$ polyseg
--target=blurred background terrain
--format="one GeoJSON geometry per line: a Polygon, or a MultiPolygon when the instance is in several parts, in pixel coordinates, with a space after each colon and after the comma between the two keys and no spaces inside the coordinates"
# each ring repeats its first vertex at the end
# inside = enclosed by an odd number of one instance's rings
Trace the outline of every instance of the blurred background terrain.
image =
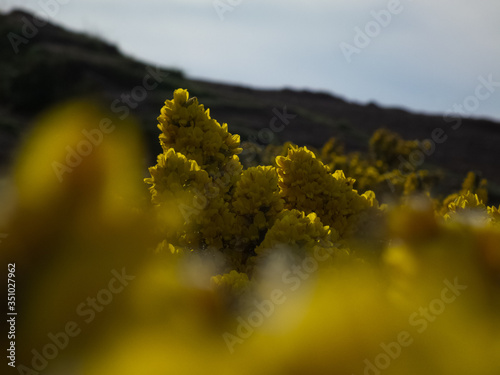
{"type": "MultiPolygon", "coordinates": [[[[160,150],[156,118],[165,100],[172,97],[173,90],[180,87],[185,88],[211,111],[211,116],[221,123],[229,123],[229,132],[240,134],[243,140],[251,140],[264,146],[269,142],[277,144],[287,141],[320,148],[331,136],[340,139],[349,151],[366,150],[367,142],[375,130],[382,127],[395,131],[406,139],[429,139],[435,128],[444,128],[449,139],[436,147],[435,153],[425,163],[446,169],[446,185],[457,188],[468,171],[482,171],[482,177],[489,179],[492,201],[497,201],[499,196],[500,175],[496,161],[500,159],[500,123],[484,119],[462,119],[462,126],[456,131],[450,129],[450,124],[445,122],[442,115],[424,115],[397,108],[383,107],[373,103],[364,105],[348,101],[325,92],[293,89],[265,90],[189,78],[178,68],[161,67],[163,80],[131,113],[140,124],[148,146],[148,165],[152,165],[160,150]],[[273,133],[272,140],[259,138],[259,130],[268,128],[277,111],[283,113],[285,106],[287,114],[296,115],[281,133],[273,133]]],[[[0,15],[0,33],[4,36],[0,43],[0,166],[6,169],[13,159],[17,147],[28,132],[33,121],[45,110],[61,102],[76,98],[95,98],[106,108],[111,108],[112,103],[141,83],[149,64],[123,54],[117,46],[93,36],[69,30],[52,23],[39,27],[36,35],[25,44],[19,44],[19,53],[13,53],[13,47],[7,35],[12,32],[22,37],[26,19],[33,21],[33,15],[24,11],[17,10],[0,15]]]]}

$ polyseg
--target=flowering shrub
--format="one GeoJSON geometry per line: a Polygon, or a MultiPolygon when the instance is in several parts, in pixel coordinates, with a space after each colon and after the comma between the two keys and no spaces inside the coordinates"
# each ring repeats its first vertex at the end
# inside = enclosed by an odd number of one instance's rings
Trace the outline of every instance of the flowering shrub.
{"type": "Polygon", "coordinates": [[[0,254],[4,264],[15,262],[20,285],[15,304],[23,311],[16,335],[16,365],[18,373],[147,374],[239,373],[244,374],[496,374],[500,372],[500,208],[488,204],[487,182],[469,172],[460,190],[446,196],[433,194],[432,187],[439,183],[434,171],[419,169],[405,174],[394,165],[396,159],[423,145],[384,131],[375,132],[369,153],[345,153],[341,144],[333,138],[320,151],[289,144],[264,148],[256,159],[266,165],[242,166],[239,136],[230,134],[226,124],[220,125],[186,90],[178,89],[162,109],[159,119],[160,141],[163,150],[144,185],[135,125],[127,122],[60,182],[51,168],[53,161],[64,163],[66,145],[79,143],[82,129],[107,117],[90,105],[69,106],[47,116],[22,151],[13,173],[17,202],[5,218],[1,233],[10,233],[0,254]],[[143,187],[149,186],[149,195],[144,200],[143,187]]]}
{"type": "MultiPolygon", "coordinates": [[[[247,264],[248,258],[264,253],[267,247],[276,245],[276,239],[286,222],[288,233],[300,228],[300,221],[296,223],[297,215],[304,220],[312,220],[309,214],[314,214],[313,222],[330,226],[341,238],[353,236],[379,207],[374,195],[371,191],[360,196],[352,186],[355,180],[345,177],[341,170],[332,173],[308,148],[286,145],[287,154],[276,158],[277,167],[269,166],[255,166],[242,171],[237,153],[241,151],[239,144],[239,136],[228,133],[226,124],[221,127],[198,102],[196,98],[189,99],[187,91],[181,89],[174,92],[174,99],[166,102],[159,118],[160,140],[164,153],[158,157],[158,165],[149,169],[152,177],[145,180],[151,187],[152,203],[160,209],[167,206],[168,218],[175,217],[175,222],[181,222],[179,213],[188,211],[189,219],[180,229],[166,220],[164,230],[166,241],[176,246],[184,246],[186,251],[198,251],[210,247],[225,254],[228,259],[228,267],[251,272],[247,264]],[[225,183],[215,185],[215,192],[209,193],[207,188],[216,179],[225,183]],[[230,163],[234,172],[229,175],[222,173],[230,163]],[[278,215],[283,212],[289,213],[276,222],[278,215]],[[196,200],[203,201],[202,207],[196,208],[196,200]]],[[[306,233],[314,238],[318,236],[311,226],[306,226],[306,233]]],[[[307,247],[301,247],[304,253],[307,247]]]]}
{"type": "Polygon", "coordinates": [[[314,212],[307,215],[304,212],[293,209],[294,210],[285,210],[280,216],[272,227],[266,234],[264,240],[255,251],[259,255],[271,252],[284,246],[293,251],[300,256],[302,253],[308,254],[319,247],[332,249],[335,246],[339,246],[335,242],[339,240],[339,236],[335,230],[332,231],[328,226],[324,226],[319,218],[314,212]]]}
{"type": "Polygon", "coordinates": [[[379,159],[390,168],[396,168],[401,158],[408,158],[411,152],[418,149],[420,142],[415,140],[413,141],[405,141],[397,134],[385,129],[378,129],[373,135],[369,142],[370,150],[378,161],[379,159]]]}
{"type": "Polygon", "coordinates": [[[241,234],[242,238],[247,242],[255,244],[260,240],[269,228],[273,225],[277,215],[284,209],[284,202],[279,194],[278,183],[278,176],[274,167],[252,167],[244,171],[237,182],[233,195],[232,208],[239,218],[239,225],[242,229],[241,234]]]}
{"type": "MultiPolygon", "coordinates": [[[[195,98],[190,98],[186,90],[180,89],[175,91],[173,100],[167,100],[159,118],[160,140],[164,153],[159,156],[157,165],[149,169],[152,177],[145,180],[151,186],[152,202],[158,209],[162,225],[161,230],[165,238],[163,248],[173,245],[181,253],[199,252],[208,249],[223,254],[225,272],[247,272],[251,275],[260,258],[277,248],[284,246],[305,257],[315,246],[337,247],[339,241],[343,241],[343,252],[350,253],[348,242],[363,236],[374,223],[383,223],[385,206],[379,206],[375,192],[366,189],[370,187],[383,192],[388,190],[387,186],[399,186],[397,193],[403,198],[421,191],[430,196],[430,187],[437,181],[433,172],[419,170],[405,175],[395,167],[401,156],[407,156],[419,147],[425,147],[425,142],[403,140],[399,135],[383,129],[375,132],[369,143],[371,156],[365,158],[360,153],[344,154],[344,148],[334,137],[316,154],[307,148],[288,143],[280,147],[269,145],[260,160],[268,160],[274,152],[275,162],[268,166],[254,166],[243,170],[237,154],[241,152],[238,135],[229,134],[227,124],[221,126],[195,98]],[[360,195],[354,187],[357,178],[364,193],[360,195]],[[389,182],[385,188],[380,185],[389,182]]],[[[432,202],[436,215],[448,220],[461,211],[473,209],[488,216],[493,223],[497,210],[493,207],[486,207],[487,195],[486,180],[479,181],[471,171],[465,179],[461,191],[452,194],[441,200],[435,198],[432,202]]],[[[372,233],[372,240],[388,243],[388,239],[372,233]]]]}
{"type": "Polygon", "coordinates": [[[215,120],[210,117],[209,110],[205,110],[203,105],[199,105],[196,97],[190,99],[187,90],[176,90],[173,100],[166,102],[158,119],[159,123],[158,127],[161,131],[160,142],[164,152],[172,149],[183,154],[189,159],[193,160],[213,178],[218,177],[228,163],[238,163],[237,154],[241,152],[239,136],[229,134],[227,124],[221,125],[215,120]]]}

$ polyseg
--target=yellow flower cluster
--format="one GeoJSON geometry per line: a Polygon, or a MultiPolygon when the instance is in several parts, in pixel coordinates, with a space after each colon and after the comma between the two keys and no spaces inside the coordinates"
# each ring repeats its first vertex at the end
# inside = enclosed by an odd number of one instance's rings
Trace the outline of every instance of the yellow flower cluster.
{"type": "Polygon", "coordinates": [[[324,226],[320,219],[316,213],[310,213],[307,215],[303,212],[295,209],[283,211],[279,216],[274,224],[266,234],[265,238],[255,251],[260,259],[282,249],[302,257],[313,254],[314,251],[322,250],[326,250],[331,253],[334,252],[339,253],[337,241],[340,240],[338,233],[333,229],[328,226],[324,226]]]}
{"type": "Polygon", "coordinates": [[[496,224],[500,224],[500,206],[498,207],[492,206],[488,206],[487,209],[488,214],[491,219],[492,223],[496,224]]]}
{"type": "Polygon", "coordinates": [[[488,184],[486,179],[480,179],[474,172],[470,171],[467,175],[463,182],[462,187],[460,194],[466,194],[467,192],[471,192],[477,195],[479,200],[485,204],[487,204],[488,200],[488,184]]]}
{"type": "Polygon", "coordinates": [[[181,254],[183,253],[182,248],[177,247],[170,243],[169,243],[165,240],[164,240],[160,243],[159,243],[155,250],[155,253],[169,256],[170,255],[176,255],[181,254]]]}
{"type": "Polygon", "coordinates": [[[479,179],[474,172],[470,171],[465,178],[462,184],[461,190],[457,193],[453,193],[449,195],[444,199],[442,204],[441,213],[444,214],[449,210],[449,205],[455,201],[459,196],[465,196],[470,193],[477,195],[478,200],[484,204],[488,203],[487,179],[479,179]]]}
{"type": "Polygon", "coordinates": [[[248,289],[249,285],[249,279],[246,273],[241,273],[233,270],[226,274],[214,276],[210,280],[212,288],[217,291],[224,294],[237,296],[242,294],[248,289]]]}
{"type": "MultiPolygon", "coordinates": [[[[313,229],[312,223],[323,228],[322,219],[326,225],[331,225],[343,235],[353,230],[359,222],[363,211],[377,205],[374,195],[361,196],[351,188],[354,180],[345,178],[340,170],[333,175],[309,150],[286,144],[280,149],[289,156],[278,158],[279,168],[268,166],[255,166],[242,171],[237,154],[239,150],[239,137],[230,135],[227,131],[227,125],[221,126],[213,120],[195,98],[190,99],[186,90],[176,90],[173,100],[167,101],[159,118],[160,139],[164,152],[159,156],[157,165],[149,169],[152,177],[145,180],[149,185],[153,203],[159,212],[165,241],[159,248],[172,253],[181,253],[212,248],[223,253],[230,268],[251,271],[246,265],[248,259],[256,254],[256,248],[268,245],[285,227],[290,236],[303,235],[295,231],[307,221],[307,234],[313,229]],[[286,188],[287,179],[282,178],[285,174],[295,180],[295,172],[300,173],[302,184],[293,183],[294,188],[286,188]],[[275,227],[275,220],[285,211],[279,226],[275,227]],[[310,170],[307,162],[316,165],[317,171],[310,170]],[[288,208],[295,211],[284,210],[286,201],[288,208]],[[293,199],[297,193],[300,199],[293,199]],[[302,215],[301,221],[295,216],[302,215]],[[294,230],[293,222],[298,225],[294,230]]],[[[332,245],[330,240],[325,238],[321,242],[327,247],[332,245]]],[[[299,243],[309,248],[310,244],[301,237],[299,243]]],[[[313,231],[309,234],[312,238],[323,238],[313,231]]]]}
{"type": "Polygon", "coordinates": [[[485,206],[479,198],[477,194],[475,194],[468,192],[464,195],[459,195],[454,201],[450,203],[448,207],[449,211],[455,213],[461,210],[466,210],[483,209],[487,208],[485,206]]]}
{"type": "MultiPolygon", "coordinates": [[[[333,162],[335,157],[338,156],[344,155],[344,146],[336,137],[332,137],[324,144],[319,153],[319,157],[325,164],[329,164],[333,162]]],[[[340,169],[339,167],[335,169],[340,169]]]]}
{"type": "Polygon", "coordinates": [[[173,149],[169,149],[164,153],[160,154],[157,159],[157,164],[149,169],[152,178],[146,178],[145,182],[151,185],[149,189],[152,197],[152,203],[156,205],[168,204],[170,201],[181,198],[186,204],[193,197],[184,193],[194,192],[195,190],[201,191],[209,183],[210,179],[207,172],[199,167],[196,161],[187,158],[181,153],[177,152],[173,149]],[[188,199],[183,199],[187,196],[188,199]]]}
{"type": "MultiPolygon", "coordinates": [[[[415,170],[409,173],[403,173],[397,168],[402,160],[397,160],[399,156],[406,157],[418,146],[425,148],[425,142],[411,141],[404,140],[398,135],[385,130],[381,130],[374,133],[370,141],[371,152],[367,155],[360,152],[345,153],[343,144],[336,138],[331,137],[318,152],[313,148],[309,148],[331,171],[342,170],[346,176],[355,180],[353,187],[360,192],[372,190],[378,195],[383,195],[389,193],[394,196],[408,196],[416,193],[427,192],[438,182],[439,174],[415,167],[415,170]],[[394,151],[391,146],[398,147],[394,151]]],[[[276,156],[286,156],[290,147],[296,146],[287,141],[283,146],[269,145],[264,148],[246,141],[245,146],[247,150],[252,150],[252,163],[244,162],[246,166],[254,166],[259,163],[266,165],[275,165],[276,156]]]]}
{"type": "Polygon", "coordinates": [[[376,160],[380,160],[391,168],[395,168],[399,162],[401,157],[406,159],[411,152],[419,148],[420,142],[415,140],[411,141],[403,140],[398,134],[382,128],[375,132],[370,140],[370,150],[374,155],[376,160]]]}
{"type": "Polygon", "coordinates": [[[383,130],[378,130],[373,135],[369,142],[371,153],[365,156],[359,152],[344,153],[344,148],[337,139],[332,138],[324,145],[319,154],[323,162],[332,170],[342,170],[346,176],[355,179],[355,188],[361,192],[373,189],[379,196],[389,192],[395,196],[406,196],[421,192],[428,192],[437,181],[437,176],[427,170],[416,169],[412,173],[403,174],[397,167],[400,162],[399,157],[407,157],[420,143],[416,141],[405,141],[397,134],[383,130]]]}
{"type": "Polygon", "coordinates": [[[158,119],[158,127],[162,132],[159,138],[164,152],[171,148],[183,154],[189,159],[193,160],[214,179],[220,178],[228,163],[240,164],[237,155],[241,152],[239,135],[233,135],[228,132],[227,124],[220,125],[216,120],[211,118],[209,110],[205,110],[203,105],[199,105],[196,97],[190,98],[187,90],[179,89],[174,92],[174,100],[167,100],[158,119]]]}
{"type": "MultiPolygon", "coordinates": [[[[218,275],[214,282],[230,285],[241,277],[253,274],[255,266],[277,248],[286,248],[302,258],[316,248],[334,249],[360,246],[371,249],[372,253],[379,253],[388,239],[383,223],[385,206],[380,209],[375,193],[368,188],[383,192],[392,184],[393,194],[405,198],[420,192],[428,192],[436,178],[430,171],[418,170],[404,175],[399,169],[393,169],[399,155],[407,155],[422,144],[417,141],[406,141],[394,133],[384,130],[377,130],[370,141],[371,156],[365,157],[359,152],[345,154],[342,144],[334,138],[330,139],[319,152],[287,143],[282,146],[269,145],[256,157],[259,161],[276,166],[254,166],[243,170],[238,158],[239,138],[227,132],[227,125],[220,126],[194,97],[190,99],[186,90],[176,90],[173,100],[167,101],[159,118],[160,138],[164,153],[159,156],[157,165],[150,168],[151,178],[145,180],[150,186],[153,203],[158,210],[164,240],[158,247],[158,253],[179,254],[211,248],[222,253],[225,263],[226,276],[218,275]],[[354,186],[365,192],[360,195],[354,186]],[[248,274],[230,273],[237,270],[248,274]]],[[[451,221],[470,211],[479,212],[493,223],[498,222],[498,208],[485,206],[487,197],[486,180],[480,180],[471,171],[464,181],[461,191],[442,200],[433,200],[433,215],[451,221]]]]}
{"type": "Polygon", "coordinates": [[[206,171],[202,170],[194,160],[189,160],[182,154],[171,148],[158,156],[157,164],[149,169],[151,177],[144,180],[151,185],[149,189],[152,197],[152,202],[155,206],[162,224],[160,228],[169,243],[182,246],[200,246],[200,241],[194,221],[189,219],[193,210],[192,205],[197,199],[196,191],[203,191],[204,187],[211,181],[206,171]]]}
{"type": "Polygon", "coordinates": [[[357,190],[364,191],[376,189],[383,180],[379,171],[376,166],[373,166],[368,159],[362,158],[361,154],[357,152],[349,155],[332,153],[333,154],[326,154],[323,149],[322,154],[326,158],[321,161],[330,160],[326,165],[332,170],[342,170],[345,174],[347,176],[355,180],[355,186],[357,190]]]}
{"type": "Polygon", "coordinates": [[[164,152],[159,156],[157,165],[149,169],[151,176],[144,181],[151,185],[152,204],[158,206],[161,216],[165,218],[162,230],[168,243],[186,247],[190,250],[211,247],[222,249],[226,243],[233,239],[234,235],[238,230],[234,213],[230,211],[230,191],[240,175],[242,168],[237,155],[241,150],[239,146],[239,136],[228,133],[226,123],[222,126],[215,120],[210,118],[209,111],[199,104],[196,98],[190,98],[187,90],[179,89],[174,92],[174,99],[166,102],[158,118],[159,128],[162,132],[159,137],[164,152]]]}
{"type": "Polygon", "coordinates": [[[492,224],[496,224],[500,223],[500,215],[499,211],[500,207],[486,206],[476,193],[475,195],[469,191],[467,193],[456,195],[455,199],[448,204],[445,211],[442,207],[440,213],[446,220],[450,220],[454,219],[459,220],[463,218],[467,220],[467,219],[484,224],[486,222],[492,224]]]}
{"type": "Polygon", "coordinates": [[[354,179],[346,178],[343,172],[339,170],[332,174],[326,166],[310,151],[306,147],[290,149],[287,156],[277,158],[280,192],[289,208],[295,208],[303,211],[308,214],[314,212],[320,217],[324,224],[328,225],[335,229],[342,237],[351,235],[357,230],[361,213],[372,208],[372,202],[364,196],[360,195],[353,188],[354,179]]]}
{"type": "Polygon", "coordinates": [[[256,242],[264,235],[268,228],[272,226],[276,217],[284,208],[284,200],[279,196],[278,180],[278,176],[275,168],[270,166],[261,166],[257,167],[251,167],[243,172],[235,187],[232,204],[233,211],[238,215],[239,222],[239,226],[242,230],[242,235],[244,240],[251,241],[255,247],[256,242]]]}

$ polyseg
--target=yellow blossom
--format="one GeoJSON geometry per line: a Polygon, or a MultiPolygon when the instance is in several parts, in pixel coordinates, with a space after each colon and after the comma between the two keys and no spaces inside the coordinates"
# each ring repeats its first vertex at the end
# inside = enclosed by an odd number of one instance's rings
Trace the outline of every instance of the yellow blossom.
{"type": "Polygon", "coordinates": [[[352,187],[354,179],[346,178],[342,171],[337,171],[332,174],[326,166],[315,157],[315,155],[305,147],[302,148],[290,148],[287,157],[277,157],[280,192],[289,208],[295,208],[308,213],[316,213],[324,223],[335,229],[341,236],[350,235],[356,231],[359,223],[359,216],[363,211],[372,209],[372,203],[363,196],[359,195],[352,187]]]}
{"type": "Polygon", "coordinates": [[[220,125],[216,120],[210,117],[209,110],[205,110],[204,106],[199,104],[196,97],[190,98],[187,90],[179,89],[174,92],[174,99],[165,101],[165,105],[161,110],[161,114],[158,118],[159,123],[158,127],[162,132],[160,136],[160,142],[165,153],[171,148],[178,152],[184,154],[187,158],[193,160],[213,178],[218,176],[228,162],[239,163],[237,154],[241,152],[239,135],[233,135],[228,132],[227,124],[220,125]]]}

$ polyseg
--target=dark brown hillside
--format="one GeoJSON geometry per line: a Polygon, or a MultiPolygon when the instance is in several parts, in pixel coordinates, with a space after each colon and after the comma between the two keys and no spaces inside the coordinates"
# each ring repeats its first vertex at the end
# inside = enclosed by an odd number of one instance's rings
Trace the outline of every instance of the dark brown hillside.
{"type": "MultiPolygon", "coordinates": [[[[277,111],[296,115],[282,132],[276,133],[273,142],[289,141],[319,147],[331,136],[342,138],[349,150],[366,149],[367,140],[377,128],[385,127],[399,133],[405,138],[430,138],[434,129],[442,128],[449,137],[446,142],[437,146],[434,153],[426,159],[427,163],[449,170],[449,183],[456,186],[468,170],[481,170],[492,184],[493,192],[500,186],[500,124],[492,121],[464,119],[459,130],[452,130],[442,117],[416,114],[404,110],[352,103],[326,93],[290,90],[259,90],[186,78],[179,70],[163,68],[161,72],[164,78],[158,88],[148,94],[147,98],[131,111],[142,125],[149,146],[151,161],[158,152],[156,118],[165,99],[170,98],[174,89],[180,87],[186,88],[211,110],[212,116],[221,122],[228,122],[231,132],[241,134],[243,139],[258,139],[258,131],[269,126],[277,111]]],[[[112,102],[141,82],[147,67],[144,63],[125,56],[114,46],[91,36],[75,33],[50,24],[38,28],[36,35],[30,38],[27,44],[19,44],[19,53],[15,54],[8,36],[12,32],[22,37],[26,21],[33,22],[32,15],[18,11],[0,15],[0,54],[0,164],[7,165],[12,158],[13,152],[38,113],[61,101],[81,97],[96,97],[109,109],[112,102]]]]}

